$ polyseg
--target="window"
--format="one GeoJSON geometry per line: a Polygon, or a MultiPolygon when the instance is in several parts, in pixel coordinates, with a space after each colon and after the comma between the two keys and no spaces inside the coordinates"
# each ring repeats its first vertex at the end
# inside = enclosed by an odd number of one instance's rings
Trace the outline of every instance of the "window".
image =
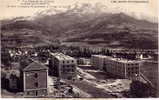
{"type": "Polygon", "coordinates": [[[66,62],[69,63],[69,61],[66,62]]]}
{"type": "Polygon", "coordinates": [[[72,59],[72,64],[74,62],[72,59]]]}
{"type": "Polygon", "coordinates": [[[64,74],[65,73],[65,69],[63,69],[64,74]]]}
{"type": "Polygon", "coordinates": [[[63,65],[63,69],[65,69],[65,65],[63,65]]]}
{"type": "Polygon", "coordinates": [[[136,71],[136,75],[137,74],[140,72],[136,71]]]}
{"type": "Polygon", "coordinates": [[[37,78],[38,76],[37,72],[36,74],[35,72],[34,77],[37,78]]]}
{"type": "Polygon", "coordinates": [[[27,95],[30,95],[30,92],[27,92],[27,95]]]}
{"type": "Polygon", "coordinates": [[[70,69],[67,69],[68,72],[70,72],[70,69]]]}
{"type": "Polygon", "coordinates": [[[36,97],[38,95],[38,91],[36,91],[35,93],[36,97]]]}
{"type": "Polygon", "coordinates": [[[62,62],[65,63],[65,61],[62,62]]]}
{"type": "Polygon", "coordinates": [[[73,78],[70,76],[66,79],[71,80],[73,78]]]}
{"type": "Polygon", "coordinates": [[[37,82],[34,84],[36,88],[37,86],[38,88],[38,83],[37,82]]]}

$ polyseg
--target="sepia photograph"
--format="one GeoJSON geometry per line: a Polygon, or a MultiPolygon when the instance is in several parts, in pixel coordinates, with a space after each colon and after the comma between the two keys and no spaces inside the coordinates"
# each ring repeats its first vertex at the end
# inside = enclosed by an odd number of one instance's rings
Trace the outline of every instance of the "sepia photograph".
{"type": "Polygon", "coordinates": [[[0,61],[1,69],[1,98],[78,98],[105,98],[103,99],[112,98],[159,98],[159,84],[158,55],[158,4],[158,0],[13,0],[0,0],[2,3],[0,6],[0,12],[3,12],[0,16],[1,48],[1,63],[0,61]]]}

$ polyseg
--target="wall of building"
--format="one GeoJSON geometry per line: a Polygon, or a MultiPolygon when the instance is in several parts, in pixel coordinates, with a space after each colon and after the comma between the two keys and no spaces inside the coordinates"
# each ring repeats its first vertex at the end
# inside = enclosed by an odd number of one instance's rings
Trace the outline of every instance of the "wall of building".
{"type": "Polygon", "coordinates": [[[32,71],[24,72],[24,91],[34,90],[35,88],[35,90],[38,89],[47,89],[47,70],[41,70],[37,71],[32,71]]]}
{"type": "MultiPolygon", "coordinates": [[[[91,57],[91,62],[92,66],[98,69],[100,69],[112,74],[115,75],[119,76],[123,78],[133,79],[137,79],[139,78],[140,70],[140,64],[141,64],[140,62],[132,61],[123,61],[123,59],[113,58],[113,59],[110,57],[100,55],[98,56],[99,55],[95,55],[91,57]]],[[[125,58],[124,60],[126,60],[125,58]]]]}
{"type": "Polygon", "coordinates": [[[25,91],[24,95],[25,93],[25,96],[31,97],[36,96],[46,96],[47,94],[47,89],[41,89],[37,90],[33,90],[25,91]]]}
{"type": "Polygon", "coordinates": [[[123,63],[116,62],[112,60],[108,59],[105,58],[104,65],[104,70],[105,68],[107,73],[108,72],[115,75],[125,78],[125,64],[123,63]]]}
{"type": "MultiPolygon", "coordinates": [[[[58,59],[54,56],[52,56],[51,59],[53,61],[49,61],[53,63],[51,65],[50,63],[50,67],[49,71],[50,69],[52,73],[53,71],[53,75],[54,75],[60,78],[67,79],[74,79],[76,76],[76,71],[77,63],[76,59],[67,59],[67,57],[64,58],[66,59],[58,59]]],[[[62,56],[64,56],[63,54],[62,56]]]]}
{"type": "Polygon", "coordinates": [[[138,77],[140,73],[140,63],[134,62],[129,63],[128,61],[127,63],[115,61],[107,59],[106,61],[105,59],[105,63],[106,71],[116,75],[120,76],[124,78],[135,79],[133,78],[138,78],[138,77]]]}
{"type": "Polygon", "coordinates": [[[59,62],[60,64],[59,60],[54,57],[50,57],[52,58],[49,60],[49,71],[50,75],[57,76],[58,78],[59,74],[59,62]]]}
{"type": "Polygon", "coordinates": [[[60,61],[59,65],[60,67],[59,74],[60,72],[60,77],[64,79],[69,79],[70,80],[75,78],[76,77],[76,73],[77,61],[75,60],[62,60],[64,61],[60,61]]]}
{"type": "Polygon", "coordinates": [[[140,70],[140,64],[138,63],[129,63],[128,65],[127,63],[126,73],[126,77],[130,79],[135,79],[139,78],[140,70]]]}
{"type": "Polygon", "coordinates": [[[99,56],[95,56],[97,55],[91,57],[91,65],[95,68],[99,69],[103,69],[104,65],[104,58],[99,56]]]}

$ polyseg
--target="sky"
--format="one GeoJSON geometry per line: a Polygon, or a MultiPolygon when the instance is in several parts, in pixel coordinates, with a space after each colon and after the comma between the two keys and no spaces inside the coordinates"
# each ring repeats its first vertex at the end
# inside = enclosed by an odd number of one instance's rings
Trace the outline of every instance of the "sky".
{"type": "MultiPolygon", "coordinates": [[[[143,18],[141,17],[145,16],[153,20],[155,18],[157,18],[158,14],[157,8],[158,0],[44,0],[50,2],[50,4],[52,7],[49,8],[45,7],[41,8],[43,7],[31,8],[33,7],[26,8],[22,7],[18,7],[22,1],[28,1],[32,2],[37,0],[0,0],[0,11],[2,14],[0,15],[0,19],[12,18],[16,17],[25,16],[33,16],[38,12],[50,9],[54,9],[53,6],[65,6],[73,5],[77,3],[89,3],[93,5],[95,5],[97,3],[101,3],[101,4],[106,6],[108,11],[111,12],[124,12],[133,15],[137,16],[139,18],[143,18]],[[131,2],[119,2],[114,3],[114,1],[141,1],[137,3],[131,2]]],[[[38,0],[41,1],[45,1],[43,0],[38,0]]],[[[24,2],[23,4],[20,5],[24,5],[24,2]]]]}

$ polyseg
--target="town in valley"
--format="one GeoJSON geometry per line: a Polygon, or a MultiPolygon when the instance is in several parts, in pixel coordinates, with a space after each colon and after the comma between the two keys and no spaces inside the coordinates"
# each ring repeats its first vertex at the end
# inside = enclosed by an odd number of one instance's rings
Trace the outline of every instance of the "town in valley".
{"type": "Polygon", "coordinates": [[[90,4],[77,4],[70,8],[64,12],[57,10],[39,11],[34,17],[17,17],[10,19],[5,19],[1,20],[1,93],[1,97],[4,98],[155,98],[159,96],[158,79],[158,23],[146,19],[147,17],[143,17],[144,19],[138,19],[135,17],[122,12],[111,13],[102,11],[107,11],[106,6],[98,3],[93,6],[90,4]]]}
{"type": "Polygon", "coordinates": [[[135,97],[154,97],[156,92],[155,87],[157,83],[154,73],[158,71],[149,67],[157,67],[157,51],[149,50],[134,50],[114,49],[83,47],[74,47],[58,46],[60,47],[52,46],[41,46],[34,48],[29,47],[19,48],[14,48],[2,49],[2,57],[1,74],[2,97],[58,97],[71,98],[69,97],[77,98],[88,97],[109,98],[126,97],[130,98],[135,97]]]}

